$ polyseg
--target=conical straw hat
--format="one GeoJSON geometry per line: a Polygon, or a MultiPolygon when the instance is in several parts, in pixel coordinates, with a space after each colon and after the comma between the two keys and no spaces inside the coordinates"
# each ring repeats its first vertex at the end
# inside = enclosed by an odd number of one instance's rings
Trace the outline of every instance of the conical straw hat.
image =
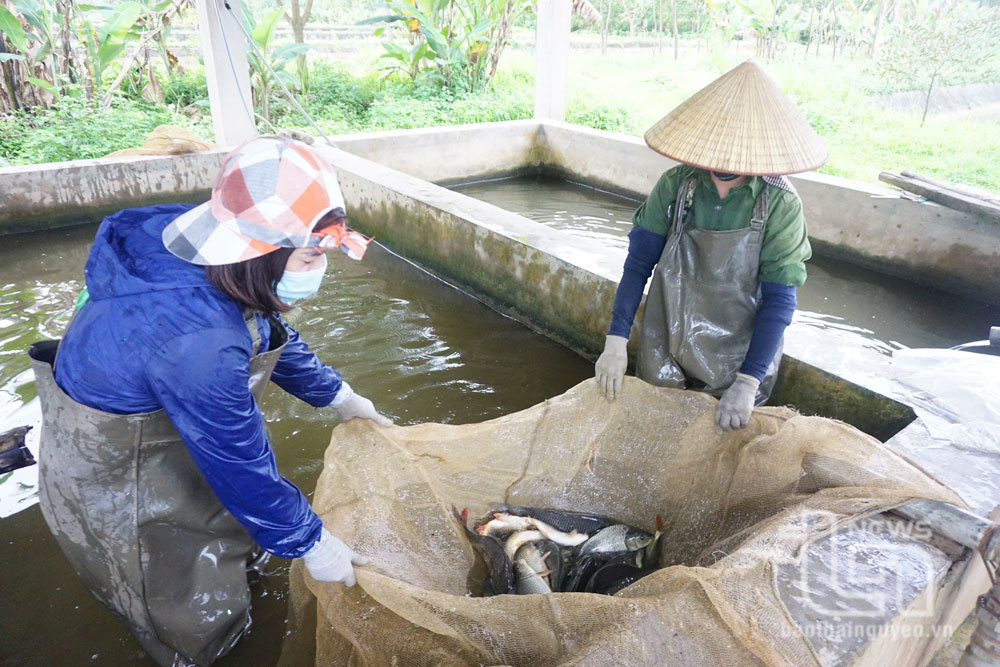
{"type": "Polygon", "coordinates": [[[760,175],[775,175],[796,173],[816,169],[828,160],[828,151],[803,116],[775,82],[754,62],[746,61],[706,86],[665,116],[645,133],[645,142],[657,152],[680,162],[705,169],[729,173],[760,175]]]}

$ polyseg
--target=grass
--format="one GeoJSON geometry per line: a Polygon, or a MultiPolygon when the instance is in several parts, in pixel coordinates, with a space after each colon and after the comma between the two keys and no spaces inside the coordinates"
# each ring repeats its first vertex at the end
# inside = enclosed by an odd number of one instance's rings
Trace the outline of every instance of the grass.
{"type": "MultiPolygon", "coordinates": [[[[876,184],[879,172],[910,170],[948,182],[965,183],[1000,193],[1000,123],[930,116],[922,127],[919,115],[880,110],[875,101],[881,82],[864,68],[868,60],[843,58],[831,61],[828,54],[805,57],[800,49],[762,65],[801,109],[828,148],[832,157],[818,172],[876,184]]],[[[740,50],[703,47],[699,52],[689,42],[683,43],[679,62],[673,60],[672,48],[667,47],[661,56],[650,49],[610,49],[604,57],[595,49],[575,49],[570,52],[567,96],[569,103],[606,104],[623,108],[631,118],[631,127],[622,130],[637,137],[671,109],[718,76],[753,55],[748,44],[740,50]]],[[[507,56],[503,65],[515,71],[531,71],[534,66],[532,54],[521,50],[507,56]]]]}
{"type": "MultiPolygon", "coordinates": [[[[877,95],[886,89],[884,83],[866,70],[867,59],[839,56],[835,62],[827,54],[805,56],[802,47],[791,47],[764,67],[795,102],[828,147],[831,157],[819,172],[877,184],[879,172],[910,170],[945,181],[966,183],[1000,193],[1000,123],[932,116],[921,127],[919,115],[885,111],[876,105],[877,95]]],[[[347,61],[313,64],[313,94],[301,97],[307,109],[327,134],[529,118],[533,110],[534,55],[527,44],[529,32],[518,28],[514,44],[506,50],[495,84],[486,92],[473,95],[409,84],[408,80],[378,80],[373,71],[382,49],[377,40],[362,40],[347,61]]],[[[665,113],[718,76],[753,55],[751,43],[738,46],[682,40],[680,60],[675,62],[669,39],[659,55],[651,47],[635,48],[637,40],[614,36],[606,55],[601,57],[596,35],[574,32],[569,60],[567,121],[639,136],[665,113]]],[[[0,155],[15,164],[90,157],[118,148],[141,144],[138,136],[159,122],[176,122],[206,133],[209,125],[203,78],[191,73],[167,88],[171,108],[124,101],[105,118],[97,118],[76,103],[64,111],[52,111],[33,120],[38,129],[30,131],[23,119],[0,119],[0,155]],[[93,127],[128,127],[128,132],[102,132],[100,141],[91,140],[93,127]]],[[[273,126],[260,125],[263,132],[294,126],[310,132],[307,122],[286,103],[277,102],[273,126]]]]}

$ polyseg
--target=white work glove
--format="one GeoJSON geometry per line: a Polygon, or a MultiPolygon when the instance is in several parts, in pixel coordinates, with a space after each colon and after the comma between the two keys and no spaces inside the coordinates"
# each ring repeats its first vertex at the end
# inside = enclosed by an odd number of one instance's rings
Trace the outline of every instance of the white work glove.
{"type": "Polygon", "coordinates": [[[736,378],[732,385],[725,391],[718,404],[715,415],[716,423],[725,431],[744,428],[748,424],[750,415],[755,403],[756,393],[760,383],[756,378],[742,373],[737,373],[736,378]]]}
{"type": "Polygon", "coordinates": [[[339,582],[349,587],[357,583],[352,565],[367,565],[369,560],[357,554],[339,539],[323,528],[319,541],[303,556],[305,565],[310,575],[318,581],[331,582],[339,582]]]}
{"type": "Polygon", "coordinates": [[[595,373],[598,384],[608,401],[614,401],[621,393],[624,375],[627,367],[627,353],[626,348],[628,339],[621,336],[607,335],[605,349],[598,359],[595,366],[595,373]]]}
{"type": "Polygon", "coordinates": [[[334,407],[340,421],[347,421],[354,418],[362,418],[371,420],[381,426],[388,426],[394,424],[391,419],[379,413],[374,407],[372,401],[357,394],[352,392],[348,398],[334,407]]]}

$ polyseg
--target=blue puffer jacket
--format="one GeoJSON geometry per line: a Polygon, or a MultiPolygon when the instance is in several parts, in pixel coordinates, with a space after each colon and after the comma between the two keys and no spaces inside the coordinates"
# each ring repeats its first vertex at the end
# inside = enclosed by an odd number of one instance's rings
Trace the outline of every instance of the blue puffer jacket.
{"type": "MultiPolygon", "coordinates": [[[[184,205],[162,205],[121,211],[103,220],[86,264],[86,283],[91,300],[79,311],[60,348],[55,380],[75,401],[106,412],[127,414],[165,409],[204,476],[221,501],[261,546],[280,557],[300,557],[319,539],[322,523],[300,491],[279,474],[258,407],[249,390],[250,337],[239,306],[208,282],[203,268],[174,257],[162,245],[161,232],[170,221],[191,207],[184,205]]],[[[271,379],[288,392],[317,407],[329,405],[345,385],[336,371],[320,362],[293,329],[284,324],[290,337],[271,379]]],[[[257,315],[262,350],[271,336],[269,321],[257,315]]]]}

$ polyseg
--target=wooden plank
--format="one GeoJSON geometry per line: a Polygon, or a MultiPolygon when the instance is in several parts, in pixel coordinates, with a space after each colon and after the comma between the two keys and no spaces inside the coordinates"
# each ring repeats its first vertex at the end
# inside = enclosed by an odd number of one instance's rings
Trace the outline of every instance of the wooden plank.
{"type": "Polygon", "coordinates": [[[975,187],[963,184],[951,184],[934,179],[917,173],[904,170],[900,172],[902,176],[934,185],[946,190],[953,191],[960,194],[979,199],[991,204],[1000,205],[1000,194],[994,193],[975,187]]]}
{"type": "Polygon", "coordinates": [[[1000,221],[1000,207],[981,200],[935,186],[928,183],[888,172],[880,172],[879,180],[920,195],[953,209],[1000,221]]]}

